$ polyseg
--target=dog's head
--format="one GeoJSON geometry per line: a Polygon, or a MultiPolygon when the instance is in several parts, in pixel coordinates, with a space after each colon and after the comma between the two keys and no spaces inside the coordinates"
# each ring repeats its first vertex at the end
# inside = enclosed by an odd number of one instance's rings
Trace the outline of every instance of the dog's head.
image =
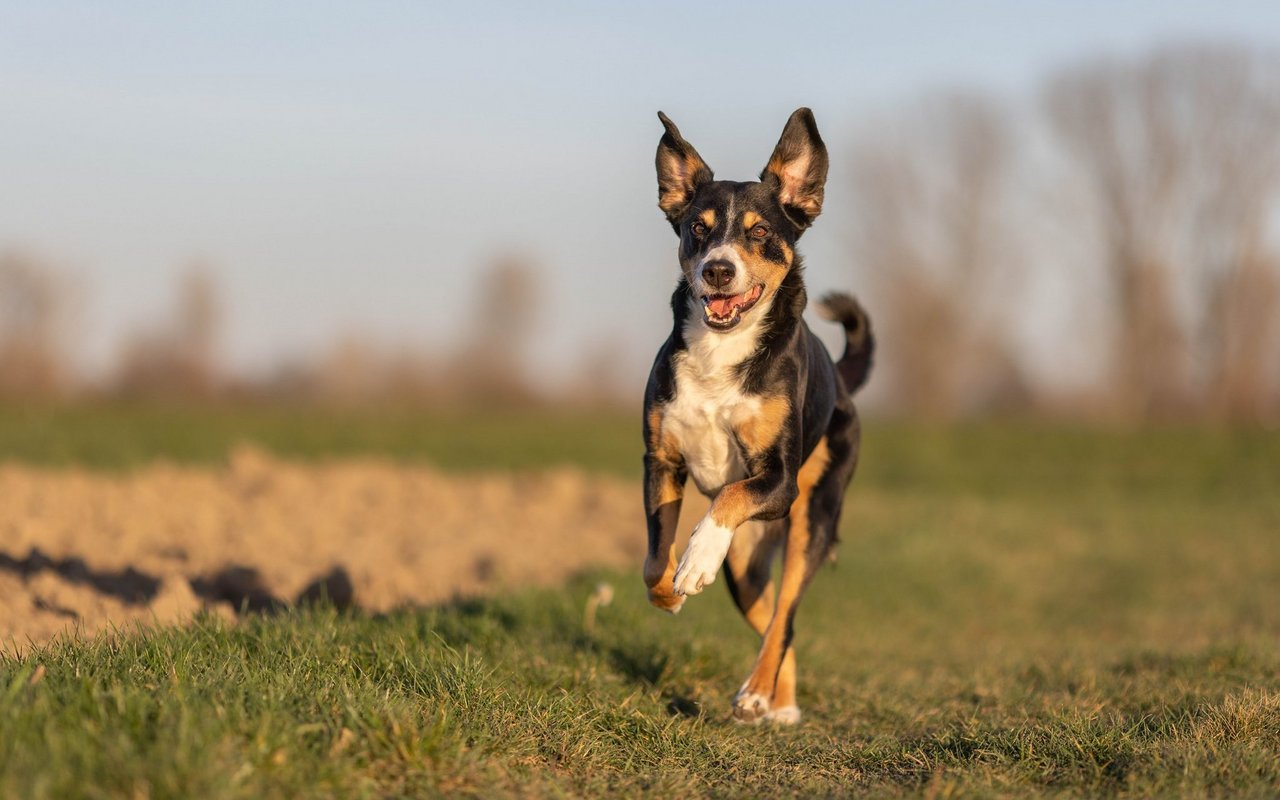
{"type": "Polygon", "coordinates": [[[827,153],[810,110],[802,107],[792,114],[758,182],[716,181],[707,165],[665,114],[658,114],[666,130],[658,146],[656,161],[659,190],[659,205],[680,238],[679,259],[693,297],[701,302],[705,324],[714,331],[727,331],[737,326],[758,304],[769,301],[795,263],[794,244],[821,212],[828,162],[827,153]]]}

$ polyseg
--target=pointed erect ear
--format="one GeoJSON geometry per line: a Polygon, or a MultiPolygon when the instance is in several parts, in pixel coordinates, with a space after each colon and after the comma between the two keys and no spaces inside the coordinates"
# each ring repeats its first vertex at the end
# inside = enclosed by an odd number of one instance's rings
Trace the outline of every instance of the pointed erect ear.
{"type": "Polygon", "coordinates": [[[774,191],[785,211],[802,229],[808,227],[821,212],[828,166],[827,151],[818,131],[813,114],[808,108],[800,108],[791,115],[768,163],[759,178],[774,191]]]}
{"type": "Polygon", "coordinates": [[[659,193],[659,206],[674,227],[699,187],[713,179],[713,173],[692,146],[682,138],[676,125],[661,111],[657,114],[666,130],[658,145],[656,159],[659,193]]]}

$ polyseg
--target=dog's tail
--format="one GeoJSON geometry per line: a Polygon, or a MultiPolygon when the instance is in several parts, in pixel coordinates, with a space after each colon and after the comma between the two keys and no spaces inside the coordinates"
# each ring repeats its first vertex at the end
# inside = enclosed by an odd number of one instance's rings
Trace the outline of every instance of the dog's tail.
{"type": "Polygon", "coordinates": [[[819,312],[824,318],[841,324],[846,334],[846,347],[843,355],[835,365],[849,392],[853,394],[865,384],[872,366],[875,343],[868,315],[858,302],[849,293],[831,292],[822,297],[818,305],[819,312]]]}

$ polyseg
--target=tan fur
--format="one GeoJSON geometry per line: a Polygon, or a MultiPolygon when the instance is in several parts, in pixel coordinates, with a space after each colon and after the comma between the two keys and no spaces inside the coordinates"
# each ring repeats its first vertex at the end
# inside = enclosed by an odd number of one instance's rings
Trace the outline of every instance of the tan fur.
{"type": "MultiPolygon", "coordinates": [[[[655,406],[649,410],[649,451],[659,461],[670,463],[679,463],[685,458],[681,456],[680,443],[672,433],[663,426],[664,413],[668,410],[666,406],[655,406]]],[[[664,475],[656,500],[646,511],[653,513],[659,508],[685,497],[685,488],[676,482],[675,476],[664,475]]]]}
{"type": "Polygon", "coordinates": [[[659,203],[659,208],[665,213],[669,213],[674,209],[684,205],[690,193],[684,189],[678,188],[665,190],[660,194],[659,203]]]}
{"type": "Polygon", "coordinates": [[[789,418],[791,407],[790,399],[784,395],[780,395],[762,400],[758,412],[738,425],[736,429],[736,435],[750,455],[757,455],[771,448],[777,441],[789,418]]]}
{"type": "Polygon", "coordinates": [[[793,517],[797,511],[802,514],[807,525],[808,513],[808,507],[807,503],[801,505],[800,500],[807,499],[808,494],[825,472],[830,460],[830,455],[825,435],[817,444],[801,468],[797,476],[797,481],[800,491],[800,495],[792,507],[793,517]]]}
{"type": "Polygon", "coordinates": [[[781,667],[779,668],[771,705],[774,709],[797,705],[796,698],[797,668],[794,648],[788,647],[784,656],[781,667]]]}
{"type": "Polygon", "coordinates": [[[708,229],[713,229],[715,226],[717,217],[715,209],[708,209],[701,213],[699,218],[708,229]]]}
{"type": "Polygon", "coordinates": [[[749,240],[745,245],[734,243],[734,249],[749,273],[765,285],[764,296],[771,296],[778,288],[789,271],[793,262],[790,248],[785,248],[789,258],[784,265],[764,258],[762,254],[763,242],[749,240]]]}
{"type": "Polygon", "coordinates": [[[661,507],[677,501],[681,500],[683,496],[683,487],[679,486],[675,479],[671,477],[664,476],[655,507],[649,510],[655,512],[661,507]]]}
{"type": "Polygon", "coordinates": [[[750,523],[739,530],[732,541],[726,561],[726,568],[732,573],[737,590],[739,602],[748,603],[743,613],[748,622],[758,635],[763,636],[773,615],[774,587],[770,578],[772,561],[785,529],[779,521],[750,523]],[[746,535],[750,524],[759,525],[758,536],[746,535]]]}
{"type": "Polygon", "coordinates": [[[762,217],[757,213],[753,211],[746,211],[743,216],[743,230],[750,231],[757,224],[762,221],[762,217]]]}
{"type": "Polygon", "coordinates": [[[745,689],[751,693],[773,698],[772,708],[794,705],[795,677],[795,656],[786,645],[786,623],[798,600],[808,568],[807,555],[811,534],[808,514],[812,489],[828,467],[830,454],[824,437],[806,460],[797,477],[799,494],[790,509],[790,526],[786,540],[782,579],[774,613],[764,636],[763,645],[745,689]],[[791,697],[779,696],[780,689],[791,697]]]}
{"type": "Polygon", "coordinates": [[[705,169],[705,165],[696,156],[682,157],[673,153],[666,153],[664,157],[666,169],[669,173],[669,178],[665,179],[660,178],[659,187],[660,187],[659,206],[664,213],[669,214],[687,203],[692,193],[690,178],[701,168],[705,169]]]}
{"type": "Polygon", "coordinates": [[[684,598],[673,594],[673,578],[677,565],[674,546],[666,547],[666,558],[646,558],[644,569],[644,579],[648,592],[648,598],[651,604],[661,609],[669,611],[679,608],[684,603],[684,598]]]}
{"type": "Polygon", "coordinates": [[[718,525],[733,530],[756,514],[759,508],[759,502],[742,480],[725,486],[716,497],[709,512],[711,519],[718,525]]]}
{"type": "Polygon", "coordinates": [[[658,460],[671,464],[678,464],[682,460],[680,444],[663,426],[666,407],[661,405],[655,405],[649,412],[648,418],[650,439],[649,444],[650,451],[658,460]]]}
{"type": "Polygon", "coordinates": [[[649,444],[651,452],[657,453],[661,439],[662,424],[665,408],[663,405],[655,404],[649,409],[647,419],[650,439],[649,444]]]}
{"type": "Polygon", "coordinates": [[[810,162],[807,155],[785,162],[779,155],[775,155],[766,166],[767,171],[777,176],[780,182],[779,201],[785,205],[795,206],[811,217],[817,217],[821,210],[821,193],[816,197],[800,197],[799,193],[805,181],[810,162]]]}
{"type": "MultiPolygon", "coordinates": [[[[673,540],[665,546],[665,556],[660,552],[656,558],[646,557],[644,568],[644,579],[649,591],[649,600],[655,606],[669,611],[679,607],[684,599],[673,594],[672,581],[677,563],[673,540]]],[[[649,410],[648,417],[651,453],[662,462],[675,463],[680,459],[678,444],[663,429],[665,406],[656,405],[649,410]]],[[[652,507],[645,509],[650,513],[658,513],[667,505],[681,502],[684,488],[670,475],[664,475],[657,497],[648,500],[652,507]]]]}

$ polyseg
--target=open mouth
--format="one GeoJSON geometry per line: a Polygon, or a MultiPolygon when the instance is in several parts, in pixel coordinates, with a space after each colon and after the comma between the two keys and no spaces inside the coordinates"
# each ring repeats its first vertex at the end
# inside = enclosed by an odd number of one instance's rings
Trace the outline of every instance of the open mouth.
{"type": "Polygon", "coordinates": [[[717,294],[705,295],[703,299],[705,320],[709,327],[719,330],[727,330],[737,325],[741,320],[742,316],[756,304],[763,292],[763,284],[757,284],[748,291],[737,295],[717,294]]]}

